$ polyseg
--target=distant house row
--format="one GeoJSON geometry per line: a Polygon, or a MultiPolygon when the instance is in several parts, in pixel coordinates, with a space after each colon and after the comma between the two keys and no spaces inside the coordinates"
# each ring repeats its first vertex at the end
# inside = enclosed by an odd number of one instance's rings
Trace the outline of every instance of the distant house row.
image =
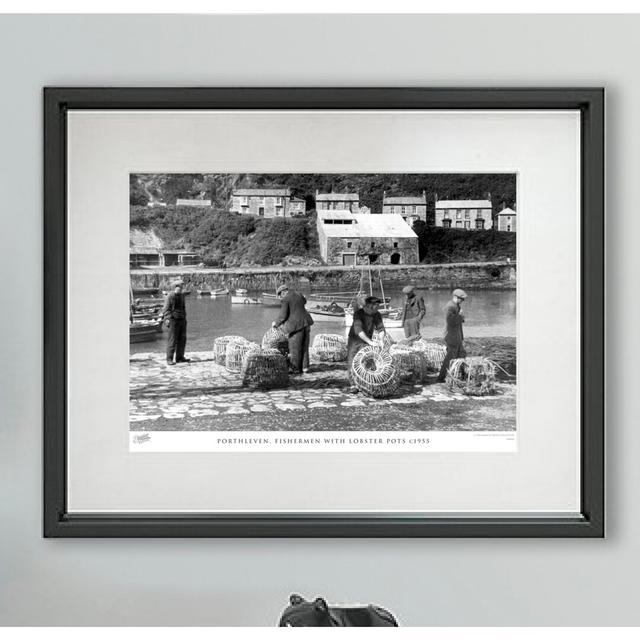
{"type": "MultiPolygon", "coordinates": [[[[286,217],[303,214],[307,211],[304,200],[292,197],[290,188],[280,189],[241,189],[233,193],[231,211],[266,217],[286,217]]],[[[490,200],[435,200],[435,226],[449,228],[473,230],[492,229],[494,225],[492,204],[490,200]]],[[[401,216],[404,221],[410,225],[419,220],[426,222],[427,216],[427,203],[425,190],[420,196],[409,195],[389,196],[384,191],[382,203],[382,214],[395,214],[401,216]]],[[[381,215],[377,212],[370,212],[367,208],[361,207],[358,193],[321,193],[317,190],[315,196],[316,209],[318,213],[326,211],[348,211],[354,214],[362,214],[381,215]]],[[[497,214],[497,229],[503,231],[516,231],[516,212],[509,208],[505,208],[497,214]]]]}
{"type": "MultiPolygon", "coordinates": [[[[230,212],[268,218],[300,216],[306,214],[306,204],[304,200],[293,196],[290,188],[259,188],[255,189],[238,189],[232,193],[230,212]]],[[[469,230],[482,230],[494,228],[493,208],[491,200],[438,200],[436,195],[435,208],[435,227],[469,230]]],[[[427,221],[427,200],[425,191],[420,195],[399,195],[388,196],[384,190],[381,214],[397,214],[410,226],[418,220],[427,221]]],[[[380,213],[361,206],[358,193],[321,193],[317,190],[315,196],[316,209],[318,213],[326,211],[348,211],[354,214],[380,215],[380,213]]],[[[496,228],[501,231],[516,231],[516,211],[505,206],[496,216],[496,228]]],[[[200,200],[178,199],[177,206],[211,206],[211,200],[200,200]]]]}

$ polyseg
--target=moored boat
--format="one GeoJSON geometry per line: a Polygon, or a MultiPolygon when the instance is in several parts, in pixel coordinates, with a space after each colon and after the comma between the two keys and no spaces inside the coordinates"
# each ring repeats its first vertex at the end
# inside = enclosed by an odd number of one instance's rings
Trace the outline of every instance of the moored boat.
{"type": "Polygon", "coordinates": [[[316,322],[329,322],[327,321],[339,322],[343,321],[345,314],[345,309],[336,303],[335,302],[329,305],[318,305],[307,309],[315,323],[316,322]]]}
{"type": "Polygon", "coordinates": [[[281,299],[275,294],[263,292],[261,295],[262,304],[268,306],[281,306],[281,299]]]}
{"type": "Polygon", "coordinates": [[[134,319],[130,324],[130,343],[136,343],[157,340],[161,331],[162,321],[160,320],[140,320],[134,319]]]}
{"type": "MultiPolygon", "coordinates": [[[[380,312],[383,318],[383,322],[386,329],[402,328],[403,324],[401,318],[401,309],[379,309],[380,312]]],[[[351,326],[353,322],[353,308],[346,308],[344,319],[347,327],[351,326]]]]}
{"type": "Polygon", "coordinates": [[[133,288],[132,291],[133,296],[152,296],[157,295],[161,292],[158,287],[141,287],[137,288],[133,288]]]}
{"type": "Polygon", "coordinates": [[[246,289],[236,289],[231,297],[231,304],[263,304],[260,298],[249,296],[246,289]]]}
{"type": "Polygon", "coordinates": [[[219,288],[217,289],[201,289],[203,290],[198,289],[197,292],[198,296],[207,296],[214,297],[226,295],[230,292],[227,288],[219,288]]]}

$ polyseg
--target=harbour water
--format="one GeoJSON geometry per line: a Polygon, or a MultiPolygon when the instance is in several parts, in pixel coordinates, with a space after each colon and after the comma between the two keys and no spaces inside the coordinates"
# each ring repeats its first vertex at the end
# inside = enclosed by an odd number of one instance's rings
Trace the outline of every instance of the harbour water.
{"type": "MultiPolygon", "coordinates": [[[[278,314],[279,306],[231,304],[231,296],[212,298],[208,296],[199,297],[195,292],[186,297],[188,328],[187,351],[211,351],[215,337],[231,334],[241,335],[248,339],[259,343],[262,337],[278,314]]],[[[516,290],[466,289],[468,297],[464,305],[465,321],[465,337],[516,337],[516,290]]],[[[451,292],[444,289],[418,291],[425,301],[426,315],[421,328],[422,335],[429,338],[442,336],[444,327],[443,308],[451,296],[451,292]]],[[[346,328],[343,322],[316,322],[311,329],[311,337],[319,333],[336,333],[344,335],[346,328]]],[[[161,352],[165,349],[165,339],[162,335],[158,341],[130,344],[130,353],[161,352]]],[[[402,305],[404,297],[400,288],[385,289],[385,295],[392,297],[391,306],[398,307],[402,305]]],[[[390,331],[393,338],[403,337],[402,329],[390,331]]],[[[250,290],[249,295],[259,296],[262,292],[250,290]]],[[[300,289],[303,294],[308,295],[310,290],[300,289]]],[[[379,291],[373,292],[379,296],[379,291]]]]}

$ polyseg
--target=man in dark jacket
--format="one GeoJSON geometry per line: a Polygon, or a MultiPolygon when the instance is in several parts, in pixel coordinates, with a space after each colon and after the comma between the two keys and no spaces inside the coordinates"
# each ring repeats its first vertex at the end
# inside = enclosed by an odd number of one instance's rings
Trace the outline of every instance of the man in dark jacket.
{"type": "Polygon", "coordinates": [[[405,295],[405,302],[401,316],[401,320],[406,338],[420,335],[420,323],[426,313],[424,301],[421,296],[416,295],[414,286],[410,285],[403,288],[403,292],[405,295]]]}
{"type": "Polygon", "coordinates": [[[452,300],[448,302],[445,308],[445,333],[444,338],[447,350],[440,371],[437,381],[444,383],[451,359],[466,358],[466,351],[464,347],[464,339],[462,325],[465,320],[461,309],[461,305],[468,296],[462,289],[457,289],[453,291],[452,300]]]}
{"type": "Polygon", "coordinates": [[[163,307],[163,320],[167,329],[167,340],[166,357],[167,365],[190,362],[190,360],[184,357],[187,337],[187,324],[185,304],[185,297],[182,290],[182,282],[176,282],[174,285],[174,291],[168,294],[163,307]]]}
{"type": "Polygon", "coordinates": [[[376,344],[373,338],[374,331],[385,332],[382,316],[378,311],[381,300],[374,296],[368,296],[364,301],[364,306],[356,309],[353,314],[353,322],[348,334],[347,353],[348,374],[351,385],[350,392],[357,393],[358,389],[353,385],[352,368],[353,359],[358,352],[367,345],[372,346],[376,344]]]}
{"type": "Polygon", "coordinates": [[[280,327],[288,335],[290,366],[291,373],[296,374],[302,373],[304,368],[308,367],[311,318],[305,307],[306,299],[303,295],[293,290],[289,290],[288,285],[281,285],[276,292],[281,301],[280,313],[278,317],[271,325],[276,328],[280,327]]]}

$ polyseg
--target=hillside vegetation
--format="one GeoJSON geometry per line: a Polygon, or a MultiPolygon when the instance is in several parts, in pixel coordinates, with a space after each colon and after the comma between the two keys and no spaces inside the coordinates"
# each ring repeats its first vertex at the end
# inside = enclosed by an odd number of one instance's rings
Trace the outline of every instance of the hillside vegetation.
{"type": "Polygon", "coordinates": [[[207,266],[277,265],[290,262],[319,263],[319,252],[315,218],[261,219],[208,208],[178,207],[172,206],[160,207],[132,206],[130,216],[131,229],[153,230],[168,248],[184,248],[198,252],[207,266]]]}
{"type": "Polygon", "coordinates": [[[492,230],[477,230],[469,231],[428,226],[420,221],[415,223],[413,228],[419,239],[419,253],[421,262],[430,264],[460,262],[483,262],[511,260],[516,261],[516,233],[492,230]]]}

